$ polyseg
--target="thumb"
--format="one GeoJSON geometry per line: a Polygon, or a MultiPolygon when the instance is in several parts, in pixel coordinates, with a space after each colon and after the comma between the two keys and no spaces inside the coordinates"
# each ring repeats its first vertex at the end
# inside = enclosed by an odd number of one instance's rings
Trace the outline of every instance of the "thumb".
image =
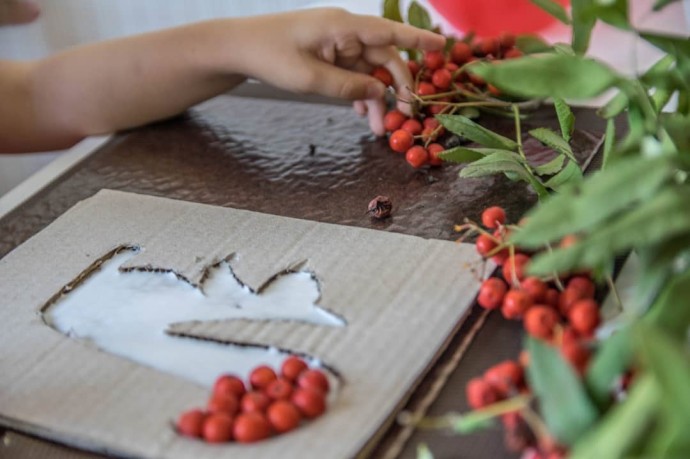
{"type": "Polygon", "coordinates": [[[308,88],[309,92],[313,92],[325,96],[350,100],[361,100],[380,99],[384,97],[385,93],[385,86],[377,79],[369,75],[353,71],[343,69],[334,65],[321,61],[315,60],[312,64],[313,66],[312,70],[316,76],[312,80],[312,87],[308,88]]]}
{"type": "Polygon", "coordinates": [[[0,25],[15,25],[28,23],[33,21],[39,16],[40,12],[39,6],[34,1],[18,0],[9,0],[7,1],[0,1],[0,25]]]}

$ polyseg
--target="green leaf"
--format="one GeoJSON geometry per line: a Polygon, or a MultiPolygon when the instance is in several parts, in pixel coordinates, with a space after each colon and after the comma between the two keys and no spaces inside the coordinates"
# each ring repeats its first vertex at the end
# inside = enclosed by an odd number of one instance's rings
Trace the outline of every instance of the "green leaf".
{"type": "Polygon", "coordinates": [[[456,147],[444,151],[439,154],[439,157],[445,161],[456,163],[465,163],[472,162],[499,151],[512,153],[506,150],[502,150],[485,148],[476,148],[456,147]]]}
{"type": "Polygon", "coordinates": [[[669,4],[675,3],[680,0],[656,0],[656,1],[653,6],[653,11],[659,11],[669,4]]]}
{"type": "Polygon", "coordinates": [[[570,146],[566,140],[553,131],[547,128],[539,128],[529,131],[530,135],[556,151],[567,156],[572,161],[576,163],[576,159],[573,154],[570,146]]]}
{"type": "Polygon", "coordinates": [[[628,0],[596,0],[597,5],[596,12],[599,19],[615,27],[625,30],[630,30],[631,28],[628,18],[628,0]]]}
{"type": "Polygon", "coordinates": [[[565,55],[570,56],[575,56],[576,54],[571,45],[563,43],[556,43],[553,47],[553,51],[557,54],[565,55]]]}
{"type": "MultiPolygon", "coordinates": [[[[653,327],[641,323],[636,326],[635,340],[644,359],[645,365],[658,382],[662,393],[662,403],[665,403],[668,411],[675,413],[682,417],[685,423],[690,423],[690,373],[690,361],[682,346],[686,340],[680,341],[674,341],[661,331],[653,327]]],[[[687,296],[682,303],[675,305],[680,309],[687,305],[687,296]]],[[[685,322],[686,328],[689,322],[685,322]]]]}
{"type": "Polygon", "coordinates": [[[602,117],[608,119],[613,118],[620,114],[627,108],[629,101],[628,97],[624,92],[620,91],[605,105],[599,109],[598,108],[597,114],[602,117]]]}
{"type": "Polygon", "coordinates": [[[589,393],[600,408],[605,408],[612,402],[612,391],[616,380],[626,371],[630,368],[633,356],[633,345],[631,333],[628,328],[622,328],[603,342],[588,368],[585,377],[585,383],[589,393]]]}
{"type": "Polygon", "coordinates": [[[401,13],[400,9],[399,0],[384,0],[383,7],[383,17],[387,19],[402,23],[403,21],[404,23],[401,13]]]}
{"type": "Polygon", "coordinates": [[[567,12],[563,6],[557,3],[552,0],[529,0],[534,4],[564,24],[569,25],[571,24],[570,18],[567,12]]]}
{"type": "Polygon", "coordinates": [[[596,22],[596,17],[594,13],[595,8],[591,0],[571,0],[571,11],[573,27],[572,28],[572,46],[576,53],[583,54],[588,50],[592,30],[596,22]]]}
{"type": "MultiPolygon", "coordinates": [[[[664,288],[668,288],[673,276],[682,275],[677,272],[677,267],[690,265],[690,234],[684,234],[660,243],[637,249],[636,251],[641,261],[639,274],[634,294],[635,301],[646,311],[654,301],[657,305],[646,320],[654,320],[657,314],[667,315],[664,305],[671,305],[668,314],[672,317],[674,310],[672,306],[673,302],[660,299],[660,294],[664,288]]],[[[661,319],[667,321],[666,316],[661,319]]]]}
{"type": "Polygon", "coordinates": [[[460,172],[460,177],[478,177],[506,172],[512,172],[518,174],[521,178],[526,179],[528,172],[523,164],[521,159],[518,155],[511,152],[503,151],[499,151],[495,153],[475,161],[463,168],[460,172]]]}
{"type": "Polygon", "coordinates": [[[433,26],[429,14],[425,8],[420,5],[417,1],[413,1],[410,5],[408,11],[408,21],[410,25],[423,29],[428,30],[432,30],[433,26]]]}
{"type": "Polygon", "coordinates": [[[558,191],[564,187],[579,183],[581,182],[583,177],[582,172],[578,165],[574,161],[569,161],[561,171],[544,183],[545,187],[558,191]]]}
{"type": "Polygon", "coordinates": [[[553,99],[554,106],[558,119],[563,139],[567,142],[569,142],[574,131],[575,122],[575,118],[568,104],[563,99],[557,98],[553,99]]]}
{"type": "Polygon", "coordinates": [[[557,350],[534,339],[527,338],[526,349],[530,356],[530,364],[527,369],[527,374],[530,385],[539,402],[540,410],[551,433],[561,442],[567,445],[573,444],[596,422],[598,415],[597,410],[587,395],[577,375],[572,368],[561,356],[557,350]]]}
{"type": "Polygon", "coordinates": [[[563,167],[565,160],[565,156],[559,153],[555,158],[544,164],[534,168],[535,172],[540,175],[552,175],[558,173],[563,167]]]}
{"type": "Polygon", "coordinates": [[[665,52],[674,56],[678,59],[690,59],[690,40],[686,37],[680,37],[671,35],[654,33],[640,33],[640,36],[651,44],[665,52]]]}
{"type": "Polygon", "coordinates": [[[552,46],[539,37],[535,35],[521,35],[516,38],[516,47],[525,54],[534,54],[539,53],[548,52],[552,50],[552,46]]]}
{"type": "Polygon", "coordinates": [[[425,443],[420,443],[417,445],[416,458],[419,459],[434,459],[434,457],[431,451],[425,443]]]}
{"type": "Polygon", "coordinates": [[[661,88],[657,88],[654,92],[651,97],[653,103],[657,113],[661,113],[663,109],[669,102],[675,91],[671,91],[661,88]]]}
{"type": "Polygon", "coordinates": [[[558,240],[568,234],[576,233],[584,229],[589,229],[641,199],[648,199],[662,183],[666,182],[673,174],[674,168],[668,158],[634,158],[618,163],[615,168],[610,167],[591,176],[585,183],[579,195],[573,193],[557,195],[528,214],[527,222],[522,230],[513,233],[512,240],[515,244],[531,248],[541,248],[545,242],[558,240]]]}
{"type": "Polygon", "coordinates": [[[625,402],[616,405],[607,414],[597,425],[597,426],[581,438],[569,453],[569,459],[618,458],[629,457],[630,450],[641,440],[645,438],[650,426],[654,421],[654,416],[658,410],[658,404],[661,397],[659,387],[652,378],[643,375],[632,388],[625,402]]]}
{"type": "Polygon", "coordinates": [[[602,164],[601,168],[604,169],[607,167],[615,141],[615,122],[612,118],[607,121],[602,156],[602,164]]]}
{"type": "Polygon", "coordinates": [[[468,71],[476,74],[508,93],[523,97],[534,98],[554,97],[576,99],[585,99],[594,97],[613,87],[620,80],[615,72],[603,64],[583,57],[554,54],[547,54],[534,57],[529,56],[519,59],[507,60],[495,63],[477,62],[468,66],[468,71]]]}
{"type": "Polygon", "coordinates": [[[665,332],[679,340],[686,339],[690,322],[690,307],[688,307],[688,300],[690,297],[690,269],[674,277],[671,281],[667,282],[665,287],[644,320],[664,330],[665,332]]]}
{"type": "Polygon", "coordinates": [[[487,147],[515,151],[517,150],[517,143],[510,139],[495,133],[479,125],[468,118],[461,115],[437,115],[436,118],[445,128],[454,133],[465,137],[487,147]]]}
{"type": "MultiPolygon", "coordinates": [[[[536,256],[530,263],[530,272],[534,274],[546,274],[554,272],[565,272],[589,266],[599,266],[615,255],[620,254],[634,247],[642,247],[660,242],[690,231],[690,214],[687,210],[690,196],[690,187],[684,186],[668,187],[637,207],[616,219],[596,228],[582,243],[536,256]]],[[[525,227],[521,233],[527,231],[525,227]]]]}

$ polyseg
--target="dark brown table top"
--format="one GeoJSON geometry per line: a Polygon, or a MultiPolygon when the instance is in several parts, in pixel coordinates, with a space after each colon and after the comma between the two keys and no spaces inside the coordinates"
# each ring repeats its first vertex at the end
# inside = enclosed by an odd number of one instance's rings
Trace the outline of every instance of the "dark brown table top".
{"type": "MultiPolygon", "coordinates": [[[[408,166],[401,155],[390,152],[386,140],[370,136],[366,123],[347,107],[326,103],[303,103],[274,90],[252,85],[238,89],[239,96],[220,96],[177,118],[120,134],[45,189],[0,220],[0,258],[48,225],[74,204],[106,188],[307,219],[448,240],[457,238],[452,227],[466,217],[477,220],[484,206],[500,205],[507,209],[508,217],[514,222],[536,202],[536,197],[522,182],[512,182],[504,177],[458,179],[459,164],[417,171],[408,166]],[[369,200],[379,194],[389,195],[394,203],[393,216],[381,222],[365,214],[369,200]]],[[[464,388],[466,381],[500,360],[517,357],[521,333],[520,323],[503,321],[498,314],[486,314],[475,305],[455,336],[449,338],[448,348],[410,397],[409,409],[425,404],[425,396],[440,377],[449,379],[428,411],[433,415],[466,410],[464,388]]],[[[414,457],[417,443],[427,442],[437,458],[490,458],[511,456],[504,450],[500,428],[458,438],[438,431],[414,431],[400,457],[414,457]]],[[[0,445],[0,457],[100,457],[6,430],[4,445],[0,445]]],[[[579,160],[587,163],[598,145],[604,125],[588,110],[577,110],[577,130],[572,144],[579,160]]],[[[402,431],[395,423],[382,431],[371,457],[382,457],[399,439],[402,431]]],[[[498,117],[483,118],[482,124],[512,136],[512,120],[498,117]]],[[[545,108],[532,115],[527,124],[556,126],[551,108],[545,108]]],[[[536,141],[524,137],[528,157],[543,158],[549,152],[536,141]]]]}

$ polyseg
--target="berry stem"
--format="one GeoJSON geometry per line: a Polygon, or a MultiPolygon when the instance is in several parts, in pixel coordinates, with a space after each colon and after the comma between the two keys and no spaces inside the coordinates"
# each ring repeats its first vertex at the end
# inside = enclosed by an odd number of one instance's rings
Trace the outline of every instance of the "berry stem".
{"type": "Polygon", "coordinates": [[[619,292],[614,282],[612,277],[610,275],[606,275],[606,281],[609,288],[614,297],[614,298],[619,309],[619,311],[623,311],[623,306],[621,298],[619,294],[619,292]]]}

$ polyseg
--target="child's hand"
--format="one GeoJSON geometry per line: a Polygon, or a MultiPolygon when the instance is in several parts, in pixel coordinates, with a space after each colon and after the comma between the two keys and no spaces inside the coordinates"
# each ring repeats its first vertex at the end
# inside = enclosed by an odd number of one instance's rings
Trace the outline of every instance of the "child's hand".
{"type": "Polygon", "coordinates": [[[256,17],[243,20],[243,28],[248,35],[246,43],[231,51],[242,54],[232,59],[245,67],[240,70],[247,75],[288,90],[301,93],[313,93],[356,101],[355,108],[360,115],[368,113],[371,130],[378,135],[384,135],[383,123],[385,86],[369,74],[375,66],[385,66],[393,76],[398,100],[398,108],[409,114],[410,89],[413,85],[413,80],[396,47],[436,50],[444,48],[445,40],[443,36],[406,25],[377,17],[356,15],[343,10],[327,8],[300,11],[294,13],[256,17]]]}
{"type": "Polygon", "coordinates": [[[33,1],[21,0],[0,0],[0,25],[14,25],[28,23],[36,19],[40,15],[40,10],[37,4],[33,1]]]}

